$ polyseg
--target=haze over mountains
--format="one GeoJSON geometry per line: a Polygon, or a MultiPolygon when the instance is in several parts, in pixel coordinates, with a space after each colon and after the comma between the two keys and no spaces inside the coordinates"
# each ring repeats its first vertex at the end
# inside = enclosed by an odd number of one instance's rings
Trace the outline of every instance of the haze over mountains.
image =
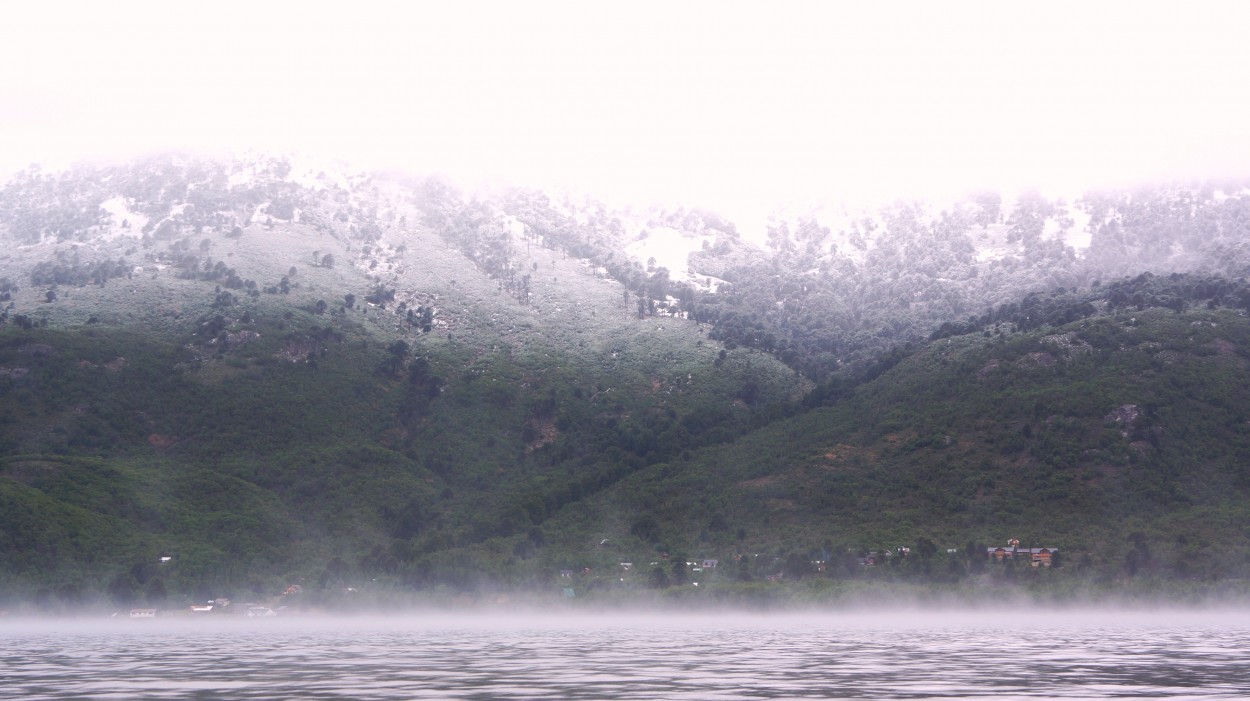
{"type": "Polygon", "coordinates": [[[1006,8],[991,4],[837,7],[815,1],[777,7],[701,2],[587,8],[556,0],[512,8],[473,2],[443,7],[359,3],[350,8],[224,2],[209,8],[171,8],[147,1],[109,7],[72,1],[16,8],[0,29],[0,58],[17,69],[0,75],[0,125],[9,136],[0,155],[0,171],[7,175],[33,162],[59,168],[86,158],[123,158],[168,148],[229,153],[244,148],[287,149],[352,160],[370,168],[398,167],[446,172],[467,188],[478,178],[589,192],[601,198],[711,207],[746,227],[738,208],[764,214],[775,206],[942,195],[946,199],[985,189],[1069,197],[1085,189],[1130,188],[1163,180],[1245,176],[1250,100],[1244,68],[1250,60],[1241,32],[1248,14],[1241,2],[1211,2],[1190,13],[1170,7],[1053,2],[1044,7],[1006,8]]]}
{"type": "Polygon", "coordinates": [[[118,165],[20,173],[0,189],[0,289],[5,307],[0,328],[0,552],[6,597],[57,606],[96,600],[164,605],[183,596],[275,595],[296,582],[321,606],[400,591],[574,590],[612,595],[689,591],[695,573],[678,561],[727,563],[697,573],[707,592],[754,597],[770,578],[834,589],[882,580],[972,589],[1017,581],[1022,572],[988,567],[983,548],[1011,537],[1064,552],[1064,566],[1023,581],[1056,592],[1138,581],[1214,582],[1243,576],[1250,559],[1244,528],[1250,424],[1243,374],[1249,353],[1250,190],[1230,180],[1089,194],[1072,201],[987,194],[938,204],[901,201],[878,209],[776,218],[760,233],[705,209],[625,209],[523,189],[461,191],[447,179],[326,167],[268,154],[220,160],[174,153],[118,165]],[[905,546],[916,555],[869,567],[860,560],[905,546]]]}
{"type": "Polygon", "coordinates": [[[226,596],[306,607],[510,591],[581,598],[826,599],[912,586],[970,597],[1019,590],[1057,599],[1118,589],[1202,595],[1237,586],[1246,573],[1246,281],[1250,260],[1250,85],[1245,3],[1209,3],[1195,9],[1057,3],[1038,8],[651,3],[595,7],[559,2],[319,6],[223,2],[201,7],[67,1],[11,9],[0,34],[0,176],[0,606],[181,606],[187,599],[226,596]],[[983,548],[1013,540],[1060,550],[1054,568],[990,565],[983,548]]]}

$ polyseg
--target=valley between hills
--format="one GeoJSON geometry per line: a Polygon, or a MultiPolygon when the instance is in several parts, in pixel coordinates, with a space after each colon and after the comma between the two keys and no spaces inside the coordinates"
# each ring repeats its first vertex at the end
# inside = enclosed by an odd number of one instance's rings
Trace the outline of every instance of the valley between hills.
{"type": "Polygon", "coordinates": [[[119,165],[22,172],[0,190],[0,608],[59,612],[84,607],[174,609],[215,598],[262,601],[294,611],[375,608],[429,600],[791,605],[877,600],[1031,600],[1059,603],[1119,597],[1191,601],[1243,596],[1250,567],[1250,318],[1250,192],[1240,183],[1184,184],[1063,201],[984,194],[941,206],[904,201],[872,211],[777,213],[764,232],[743,232],[713,211],[612,206],[520,188],[467,193],[440,178],[328,168],[275,156],[218,160],[166,155],[119,165]],[[1052,561],[992,556],[1008,541],[1056,552],[1052,561]]]}

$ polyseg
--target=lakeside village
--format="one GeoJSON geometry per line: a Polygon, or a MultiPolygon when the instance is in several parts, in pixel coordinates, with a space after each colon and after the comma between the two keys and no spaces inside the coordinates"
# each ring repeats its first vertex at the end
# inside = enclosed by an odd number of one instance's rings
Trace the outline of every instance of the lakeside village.
{"type": "MultiPolygon", "coordinates": [[[[180,609],[132,608],[127,615],[132,619],[150,619],[160,617],[195,617],[209,615],[231,615],[252,618],[267,618],[290,614],[298,609],[292,605],[304,590],[299,584],[292,584],[276,598],[265,603],[249,603],[234,605],[229,598],[217,598],[180,609]]],[[[1059,547],[1021,547],[1019,540],[1012,538],[1003,546],[985,548],[987,560],[998,562],[1025,562],[1033,568],[1059,566],[1059,547]]],[[[666,565],[675,575],[672,581],[664,574],[665,586],[687,584],[698,588],[701,579],[723,568],[719,559],[705,559],[670,565],[668,553],[662,553],[659,560],[650,563],[651,573],[664,573],[666,565]]],[[[894,558],[906,558],[912,555],[911,547],[901,546],[893,550],[869,551],[856,558],[856,564],[863,568],[877,567],[894,558]]],[[[563,598],[576,598],[575,583],[593,575],[591,568],[585,567],[580,570],[560,569],[558,575],[563,598]]],[[[620,562],[616,579],[623,584],[635,571],[634,562],[620,562]]],[[[813,572],[824,573],[829,563],[825,560],[818,559],[807,562],[813,572]]],[[[761,577],[765,581],[777,583],[786,580],[785,571],[778,571],[761,577]]],[[[735,554],[733,560],[740,568],[744,558],[759,558],[758,554],[753,555],[735,554]]],[[[346,587],[342,593],[349,595],[357,593],[356,587],[346,587]]],[[[958,549],[950,548],[945,551],[948,556],[957,555],[958,549]]],[[[781,564],[779,558],[772,564],[781,564]]],[[[599,546],[606,545],[606,538],[599,546]]]]}

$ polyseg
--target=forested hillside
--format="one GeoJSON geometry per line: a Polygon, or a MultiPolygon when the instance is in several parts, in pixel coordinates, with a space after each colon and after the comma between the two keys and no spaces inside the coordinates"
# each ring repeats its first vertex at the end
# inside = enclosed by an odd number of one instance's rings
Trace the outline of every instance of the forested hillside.
{"type": "Polygon", "coordinates": [[[761,429],[731,445],[704,450],[689,461],[643,470],[596,499],[586,513],[561,515],[559,522],[591,522],[608,537],[630,542],[630,533],[662,550],[705,557],[750,554],[754,577],[843,578],[865,577],[862,557],[906,547],[930,550],[908,562],[898,576],[956,582],[986,571],[986,549],[1016,538],[1033,546],[1060,547],[1068,573],[1107,582],[1130,576],[1203,580],[1245,577],[1250,570],[1250,543],[1240,525],[1250,514],[1250,394],[1241,379],[1250,365],[1250,327],[1243,313],[1221,308],[1179,312],[1158,307],[1104,314],[1028,333],[955,336],[926,344],[868,382],[846,388],[814,409],[761,429]]]}
{"type": "Polygon", "coordinates": [[[1249,404],[1239,382],[1248,354],[1250,195],[1233,183],[1087,196],[1073,203],[983,195],[942,208],[903,203],[872,212],[775,218],[768,232],[745,232],[708,210],[612,209],[600,203],[524,190],[466,193],[443,179],[365,173],[271,157],[222,161],[168,155],[125,165],[18,174],[0,193],[0,588],[7,599],[55,607],[91,602],[172,604],[186,597],[273,595],[298,582],[313,603],[339,606],[349,591],[664,590],[691,583],[691,562],[734,562],[703,574],[704,583],[737,589],[775,580],[976,582],[1010,572],[986,569],[982,548],[1011,536],[1062,549],[1066,576],[1105,582],[1121,577],[1212,581],[1244,576],[1249,550],[1243,532],[1249,404]],[[684,267],[648,256],[664,244],[690,249],[684,267]],[[864,560],[904,546],[921,556],[870,566],[864,560]]]}

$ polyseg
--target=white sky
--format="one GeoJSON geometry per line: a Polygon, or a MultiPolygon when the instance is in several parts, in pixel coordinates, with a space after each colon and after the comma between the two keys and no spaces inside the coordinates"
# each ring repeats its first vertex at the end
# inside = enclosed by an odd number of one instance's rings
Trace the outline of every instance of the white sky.
{"type": "Polygon", "coordinates": [[[0,173],[37,161],[50,164],[172,147],[198,149],[273,148],[476,177],[567,184],[609,197],[664,197],[712,207],[801,200],[944,194],[977,188],[1058,190],[1195,176],[1250,175],[1250,3],[1011,3],[715,2],[252,2],[27,2],[0,4],[0,173]]]}

